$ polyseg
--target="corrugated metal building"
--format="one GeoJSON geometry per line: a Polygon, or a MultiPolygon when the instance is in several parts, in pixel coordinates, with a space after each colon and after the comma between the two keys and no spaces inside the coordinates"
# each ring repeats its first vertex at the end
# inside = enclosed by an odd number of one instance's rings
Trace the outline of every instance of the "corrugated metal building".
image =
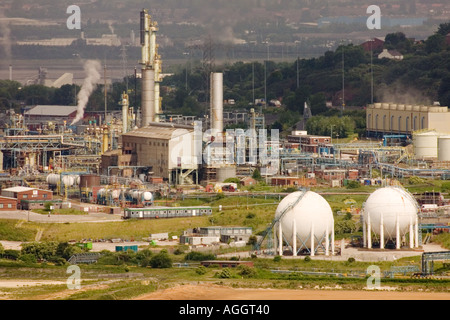
{"type": "Polygon", "coordinates": [[[154,175],[173,181],[177,179],[182,185],[181,177],[186,179],[187,172],[197,170],[196,143],[194,143],[194,126],[180,125],[169,123],[152,123],[147,126],[139,128],[122,135],[122,140],[123,150],[131,154],[131,166],[143,166],[150,167],[154,175]]]}

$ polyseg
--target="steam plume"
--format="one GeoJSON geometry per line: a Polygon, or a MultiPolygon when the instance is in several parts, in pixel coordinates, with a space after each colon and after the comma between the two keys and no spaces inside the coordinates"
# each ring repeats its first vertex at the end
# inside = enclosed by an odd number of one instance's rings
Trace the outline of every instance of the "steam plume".
{"type": "Polygon", "coordinates": [[[78,100],[77,113],[75,118],[70,125],[72,125],[82,119],[84,115],[84,111],[87,104],[90,96],[94,89],[95,89],[96,85],[101,78],[100,71],[101,73],[101,66],[99,62],[95,60],[87,60],[84,65],[84,69],[86,74],[86,77],[80,91],[77,96],[78,100]]]}

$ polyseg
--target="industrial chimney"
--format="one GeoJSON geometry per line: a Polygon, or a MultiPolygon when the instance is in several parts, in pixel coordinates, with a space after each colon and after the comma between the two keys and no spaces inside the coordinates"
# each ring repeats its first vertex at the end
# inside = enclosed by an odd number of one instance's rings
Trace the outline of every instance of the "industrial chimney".
{"type": "Polygon", "coordinates": [[[221,133],[223,132],[223,73],[211,73],[210,82],[210,102],[211,124],[211,128],[214,133],[218,132],[221,133]]]}

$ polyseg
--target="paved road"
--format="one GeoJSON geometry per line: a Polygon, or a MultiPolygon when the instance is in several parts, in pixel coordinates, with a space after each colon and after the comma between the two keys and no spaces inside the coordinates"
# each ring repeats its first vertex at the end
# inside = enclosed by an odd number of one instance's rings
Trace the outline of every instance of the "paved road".
{"type": "Polygon", "coordinates": [[[15,211],[0,211],[0,219],[11,219],[24,220],[32,222],[45,223],[66,223],[89,222],[101,222],[118,221],[122,221],[122,214],[111,214],[95,212],[89,213],[85,215],[57,215],[51,214],[50,216],[41,214],[35,213],[31,211],[21,210],[15,211]]]}

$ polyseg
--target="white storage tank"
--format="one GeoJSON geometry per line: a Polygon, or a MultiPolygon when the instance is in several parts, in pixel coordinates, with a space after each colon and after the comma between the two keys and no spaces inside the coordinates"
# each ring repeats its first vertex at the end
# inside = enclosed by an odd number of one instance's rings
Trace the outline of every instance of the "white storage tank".
{"type": "Polygon", "coordinates": [[[47,184],[48,183],[50,185],[57,185],[60,181],[60,176],[61,175],[52,173],[50,174],[46,177],[47,184]]]}
{"type": "Polygon", "coordinates": [[[416,159],[433,158],[437,158],[438,148],[438,139],[439,135],[435,132],[431,131],[429,132],[419,133],[413,135],[413,139],[414,155],[416,159]]]}
{"type": "Polygon", "coordinates": [[[151,201],[153,200],[153,196],[151,192],[147,191],[144,191],[142,197],[144,201],[151,201]]]}
{"type": "Polygon", "coordinates": [[[409,232],[410,244],[411,249],[414,245],[414,239],[416,242],[416,246],[418,246],[417,236],[418,216],[418,205],[414,197],[408,192],[400,187],[384,187],[373,192],[368,198],[364,204],[363,208],[364,230],[364,236],[367,247],[372,248],[372,233],[378,236],[380,243],[380,248],[384,248],[385,241],[390,240],[395,241],[397,249],[400,249],[400,245],[403,237],[409,232]]]}
{"type": "MultiPolygon", "coordinates": [[[[297,255],[297,248],[306,247],[310,252],[313,256],[317,248],[325,242],[325,248],[326,254],[329,254],[329,238],[331,235],[332,241],[331,248],[334,248],[334,220],[332,210],[329,204],[323,197],[316,193],[311,191],[298,191],[288,195],[281,201],[276,210],[275,219],[281,217],[277,225],[278,233],[282,232],[283,237],[278,237],[285,239],[292,248],[294,255],[297,255]]],[[[281,255],[280,245],[279,250],[281,255]]]]}
{"type": "Polygon", "coordinates": [[[120,197],[121,191],[120,189],[114,189],[111,191],[111,195],[113,199],[118,199],[120,197]]]}
{"type": "Polygon", "coordinates": [[[70,187],[74,185],[75,184],[75,180],[74,176],[70,175],[65,175],[63,176],[62,177],[62,181],[64,185],[65,186],[70,187]]]}
{"type": "Polygon", "coordinates": [[[440,136],[438,139],[438,160],[441,161],[450,161],[450,135],[443,135],[445,136],[440,136]]]}

